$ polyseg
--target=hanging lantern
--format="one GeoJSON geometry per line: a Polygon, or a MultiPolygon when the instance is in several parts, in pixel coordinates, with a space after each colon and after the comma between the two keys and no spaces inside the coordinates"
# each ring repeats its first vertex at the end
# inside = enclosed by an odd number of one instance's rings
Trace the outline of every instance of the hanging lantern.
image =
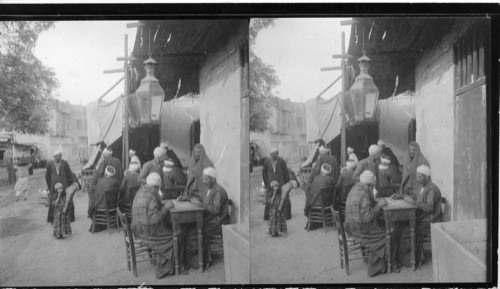
{"type": "Polygon", "coordinates": [[[158,79],[155,78],[154,74],[157,63],[151,57],[144,62],[144,66],[146,71],[146,76],[142,79],[141,84],[135,93],[141,124],[160,124],[160,114],[165,94],[159,83],[158,79]]]}
{"type": "Polygon", "coordinates": [[[376,110],[379,92],[379,91],[373,81],[373,78],[368,74],[368,70],[371,64],[371,60],[365,55],[358,59],[358,63],[360,68],[360,72],[349,90],[349,95],[343,99],[346,103],[345,106],[350,108],[346,110],[349,114],[350,121],[359,122],[367,121],[371,122],[376,121],[376,110]]]}

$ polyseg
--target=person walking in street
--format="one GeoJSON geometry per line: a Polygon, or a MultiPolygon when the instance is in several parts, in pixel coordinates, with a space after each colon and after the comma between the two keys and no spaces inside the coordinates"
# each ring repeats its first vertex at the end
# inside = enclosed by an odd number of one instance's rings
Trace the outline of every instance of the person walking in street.
{"type": "Polygon", "coordinates": [[[16,181],[14,190],[15,190],[16,201],[19,201],[22,197],[25,201],[26,200],[29,192],[28,193],[29,183],[29,170],[31,166],[31,164],[26,158],[22,158],[18,163],[16,167],[16,173],[17,181],[16,181]]]}
{"type": "Polygon", "coordinates": [[[271,187],[272,191],[270,195],[271,195],[267,202],[269,205],[269,228],[268,233],[273,237],[279,236],[279,233],[287,233],[287,227],[285,217],[283,213],[283,209],[284,199],[282,195],[281,187],[278,181],[274,180],[271,183],[271,187]]]}
{"type": "Polygon", "coordinates": [[[279,152],[277,148],[272,149],[270,154],[270,158],[266,159],[263,165],[262,174],[264,185],[266,189],[266,202],[264,214],[264,220],[269,220],[269,216],[270,206],[268,201],[271,197],[273,192],[271,185],[272,181],[276,181],[280,184],[285,184],[290,181],[290,177],[289,170],[285,161],[279,156],[279,152]]]}
{"type": "MultiPolygon", "coordinates": [[[[54,215],[54,210],[53,201],[57,198],[57,194],[55,190],[55,184],[60,182],[63,186],[63,190],[66,190],[74,181],[74,175],[69,165],[66,161],[62,159],[62,151],[58,149],[53,153],[54,161],[50,161],[47,165],[46,172],[46,181],[49,193],[48,198],[49,207],[48,211],[47,222],[52,223],[54,215]]],[[[71,200],[68,206],[68,215],[71,222],[75,221],[74,204],[71,200]]]]}

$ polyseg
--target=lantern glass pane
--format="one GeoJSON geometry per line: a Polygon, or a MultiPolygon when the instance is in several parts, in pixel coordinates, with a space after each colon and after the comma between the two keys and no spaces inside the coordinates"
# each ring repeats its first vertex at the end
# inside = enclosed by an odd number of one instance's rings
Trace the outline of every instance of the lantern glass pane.
{"type": "Polygon", "coordinates": [[[363,121],[364,119],[364,101],[362,93],[361,93],[357,91],[352,91],[351,94],[351,98],[353,107],[354,115],[356,121],[363,121]]]}
{"type": "Polygon", "coordinates": [[[161,108],[163,100],[163,95],[153,95],[155,96],[151,96],[151,120],[154,121],[158,121],[160,117],[161,108]]]}
{"type": "Polygon", "coordinates": [[[377,92],[368,92],[366,95],[365,113],[365,117],[368,118],[373,118],[374,116],[375,105],[377,98],[377,92]]]}
{"type": "Polygon", "coordinates": [[[146,124],[150,122],[149,113],[150,100],[149,95],[148,93],[137,93],[137,98],[141,122],[142,123],[146,124]]]}

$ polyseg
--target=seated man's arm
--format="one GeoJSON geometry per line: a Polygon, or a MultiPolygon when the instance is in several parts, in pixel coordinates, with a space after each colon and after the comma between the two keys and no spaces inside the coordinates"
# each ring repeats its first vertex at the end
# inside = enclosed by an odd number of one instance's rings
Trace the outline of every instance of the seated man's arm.
{"type": "Polygon", "coordinates": [[[209,204],[203,203],[203,209],[213,215],[217,215],[220,213],[221,197],[221,192],[217,190],[213,192],[214,195],[213,200],[213,204],[209,204]]]}
{"type": "Polygon", "coordinates": [[[146,179],[149,173],[150,169],[150,164],[148,163],[146,164],[145,164],[141,170],[141,171],[138,178],[139,183],[143,184],[142,185],[146,184],[146,179]]]}
{"type": "Polygon", "coordinates": [[[417,207],[421,210],[427,213],[431,213],[433,212],[434,204],[434,197],[435,193],[433,189],[434,188],[430,188],[426,196],[425,201],[426,202],[417,202],[417,207]]]}

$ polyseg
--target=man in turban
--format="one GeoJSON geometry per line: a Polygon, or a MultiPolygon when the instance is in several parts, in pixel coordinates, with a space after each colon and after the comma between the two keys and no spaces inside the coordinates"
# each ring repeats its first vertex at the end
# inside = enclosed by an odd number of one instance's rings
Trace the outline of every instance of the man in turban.
{"type": "Polygon", "coordinates": [[[166,152],[166,157],[172,160],[174,164],[174,165],[181,170],[183,169],[182,163],[181,162],[176,154],[173,150],[169,148],[169,142],[167,141],[163,141],[165,142],[161,142],[160,147],[164,148],[166,152]]]}
{"type": "Polygon", "coordinates": [[[383,154],[389,158],[389,159],[394,166],[399,169],[400,165],[400,164],[397,158],[393,152],[391,148],[387,147],[386,142],[385,140],[380,139],[377,143],[377,144],[381,149],[383,154]]]}
{"type": "MultiPolygon", "coordinates": [[[[145,243],[152,251],[155,257],[155,275],[158,280],[174,273],[174,247],[172,225],[171,225],[169,209],[175,206],[169,200],[164,206],[159,195],[159,191],[161,183],[160,174],[153,172],[147,176],[145,185],[141,187],[135,196],[132,207],[132,216],[131,227],[134,237],[145,243]]],[[[184,270],[182,273],[188,274],[184,270]]]]}
{"type": "MultiPolygon", "coordinates": [[[[88,210],[88,217],[91,218],[93,214],[96,209],[106,209],[106,205],[110,209],[116,208],[118,204],[118,196],[120,184],[114,177],[116,171],[112,165],[107,165],[105,169],[104,177],[99,179],[95,187],[88,210]],[[105,192],[108,191],[108,200],[106,200],[105,192]]],[[[98,232],[106,228],[106,225],[95,225],[94,232],[98,232]]]]}
{"type": "MultiPolygon", "coordinates": [[[[304,210],[304,214],[308,216],[310,209],[314,206],[319,206],[323,204],[325,208],[330,207],[333,203],[334,192],[336,182],[334,178],[330,174],[332,170],[331,166],[327,163],[324,163],[321,167],[321,173],[315,177],[312,183],[310,191],[306,193],[306,198],[304,210]],[[329,187],[330,189],[321,196],[321,188],[329,187]]],[[[308,223],[311,229],[316,229],[322,226],[318,223],[313,223],[313,228],[309,222],[308,223]]]]}
{"type": "MultiPolygon", "coordinates": [[[[154,172],[158,174],[162,180],[163,176],[163,167],[164,163],[163,163],[166,156],[166,152],[164,148],[160,147],[156,147],[153,152],[154,158],[153,160],[146,162],[143,166],[138,179],[141,184],[146,184],[146,179],[148,175],[154,172]]],[[[160,182],[163,184],[163,181],[160,182]]]]}
{"type": "Polygon", "coordinates": [[[424,155],[421,153],[419,144],[416,142],[411,142],[409,145],[409,153],[406,159],[405,163],[403,167],[403,174],[401,186],[401,191],[405,194],[416,200],[417,196],[417,192],[419,185],[417,181],[416,175],[416,171],[419,166],[424,165],[430,167],[428,162],[424,155]]]}
{"type": "Polygon", "coordinates": [[[399,186],[402,180],[401,176],[401,172],[398,167],[392,164],[390,159],[387,156],[383,155],[380,157],[381,162],[378,168],[378,174],[377,178],[379,183],[380,192],[384,194],[379,196],[389,197],[390,196],[397,192],[399,186]],[[395,189],[392,185],[396,185],[395,189]]]}
{"type": "MultiPolygon", "coordinates": [[[[375,175],[370,170],[366,170],[359,176],[360,182],[356,183],[349,193],[346,201],[345,216],[345,228],[346,234],[355,238],[365,249],[365,251],[368,255],[368,275],[371,277],[386,271],[386,229],[383,221],[382,208],[387,204],[384,198],[380,199],[376,202],[372,193],[375,182],[375,175]]],[[[394,261],[393,263],[395,272],[399,272],[394,261]]]]}
{"type": "Polygon", "coordinates": [[[173,199],[179,197],[185,190],[181,187],[186,185],[187,181],[186,176],[181,169],[176,166],[173,160],[167,157],[164,161],[163,172],[162,171],[163,177],[163,191],[166,195],[165,198],[169,199],[173,199]]]}
{"type": "Polygon", "coordinates": [[[336,184],[336,191],[335,196],[336,198],[334,202],[334,208],[340,212],[342,218],[343,218],[345,207],[345,203],[348,195],[350,191],[356,182],[355,182],[353,177],[355,169],[358,163],[352,159],[348,159],[346,162],[346,167],[345,167],[336,184]]]}
{"type": "MultiPolygon", "coordinates": [[[[191,197],[191,202],[204,209],[203,218],[203,265],[207,270],[213,261],[209,244],[210,240],[214,235],[221,234],[222,230],[221,226],[228,223],[230,218],[228,210],[229,200],[226,191],[221,185],[217,183],[217,175],[216,170],[212,167],[208,167],[203,170],[203,182],[206,189],[201,200],[196,196],[191,197]]],[[[181,261],[180,265],[186,268],[197,268],[199,264],[197,246],[197,233],[196,226],[184,225],[182,233],[185,245],[181,247],[181,261]]]]}
{"type": "MultiPolygon", "coordinates": [[[[62,159],[62,151],[58,149],[53,153],[54,161],[50,161],[47,165],[46,172],[46,181],[48,189],[47,190],[49,193],[48,198],[49,208],[48,213],[47,222],[52,223],[54,214],[54,206],[52,205],[53,201],[57,198],[57,193],[55,189],[55,184],[60,182],[63,186],[63,190],[65,190],[72,184],[77,181],[69,165],[66,161],[62,159]]],[[[67,210],[70,221],[74,223],[75,217],[74,208],[74,204],[71,199],[67,209],[67,210]]]]}
{"type": "Polygon", "coordinates": [[[306,190],[309,190],[315,177],[320,174],[322,165],[326,162],[331,167],[331,171],[327,174],[333,178],[335,183],[336,183],[339,177],[340,173],[340,168],[338,160],[335,156],[329,154],[329,149],[322,145],[319,149],[319,156],[312,169],[306,185],[306,190]]]}
{"type": "Polygon", "coordinates": [[[119,159],[112,156],[113,152],[111,148],[108,147],[103,150],[102,155],[102,159],[103,159],[96,171],[93,178],[92,185],[94,186],[97,184],[98,180],[104,177],[104,172],[107,166],[111,166],[115,169],[115,173],[113,177],[115,179],[120,183],[122,182],[124,174],[123,170],[122,165],[119,159]]]}
{"type": "Polygon", "coordinates": [[[263,181],[266,189],[266,205],[264,213],[264,220],[268,221],[269,217],[269,211],[268,200],[272,195],[272,189],[270,185],[272,181],[276,181],[281,184],[289,183],[290,177],[289,170],[285,161],[279,156],[279,152],[277,148],[272,148],[270,154],[270,158],[267,158],[264,162],[262,172],[263,181]]]}
{"type": "Polygon", "coordinates": [[[431,180],[431,171],[429,167],[425,165],[422,165],[417,168],[416,175],[417,181],[419,185],[417,191],[416,231],[416,261],[419,267],[423,264],[425,260],[423,252],[423,243],[430,240],[431,235],[430,226],[431,223],[442,222],[441,193],[439,189],[431,180]]]}
{"type": "Polygon", "coordinates": [[[347,150],[348,159],[350,159],[356,162],[357,163],[359,161],[357,156],[354,152],[354,149],[352,147],[348,147],[347,150]]]}
{"type": "MultiPolygon", "coordinates": [[[[358,182],[360,181],[360,176],[365,170],[369,170],[370,171],[376,176],[378,173],[378,167],[380,163],[381,149],[378,145],[371,145],[369,148],[369,157],[364,159],[359,162],[357,166],[353,176],[355,181],[358,182]]],[[[378,187],[378,183],[377,181],[376,187],[378,187]]]]}
{"type": "Polygon", "coordinates": [[[140,187],[139,179],[140,165],[137,160],[132,160],[127,171],[129,173],[125,174],[125,175],[120,187],[120,196],[119,204],[120,208],[125,208],[132,204],[135,193],[140,187]]]}

